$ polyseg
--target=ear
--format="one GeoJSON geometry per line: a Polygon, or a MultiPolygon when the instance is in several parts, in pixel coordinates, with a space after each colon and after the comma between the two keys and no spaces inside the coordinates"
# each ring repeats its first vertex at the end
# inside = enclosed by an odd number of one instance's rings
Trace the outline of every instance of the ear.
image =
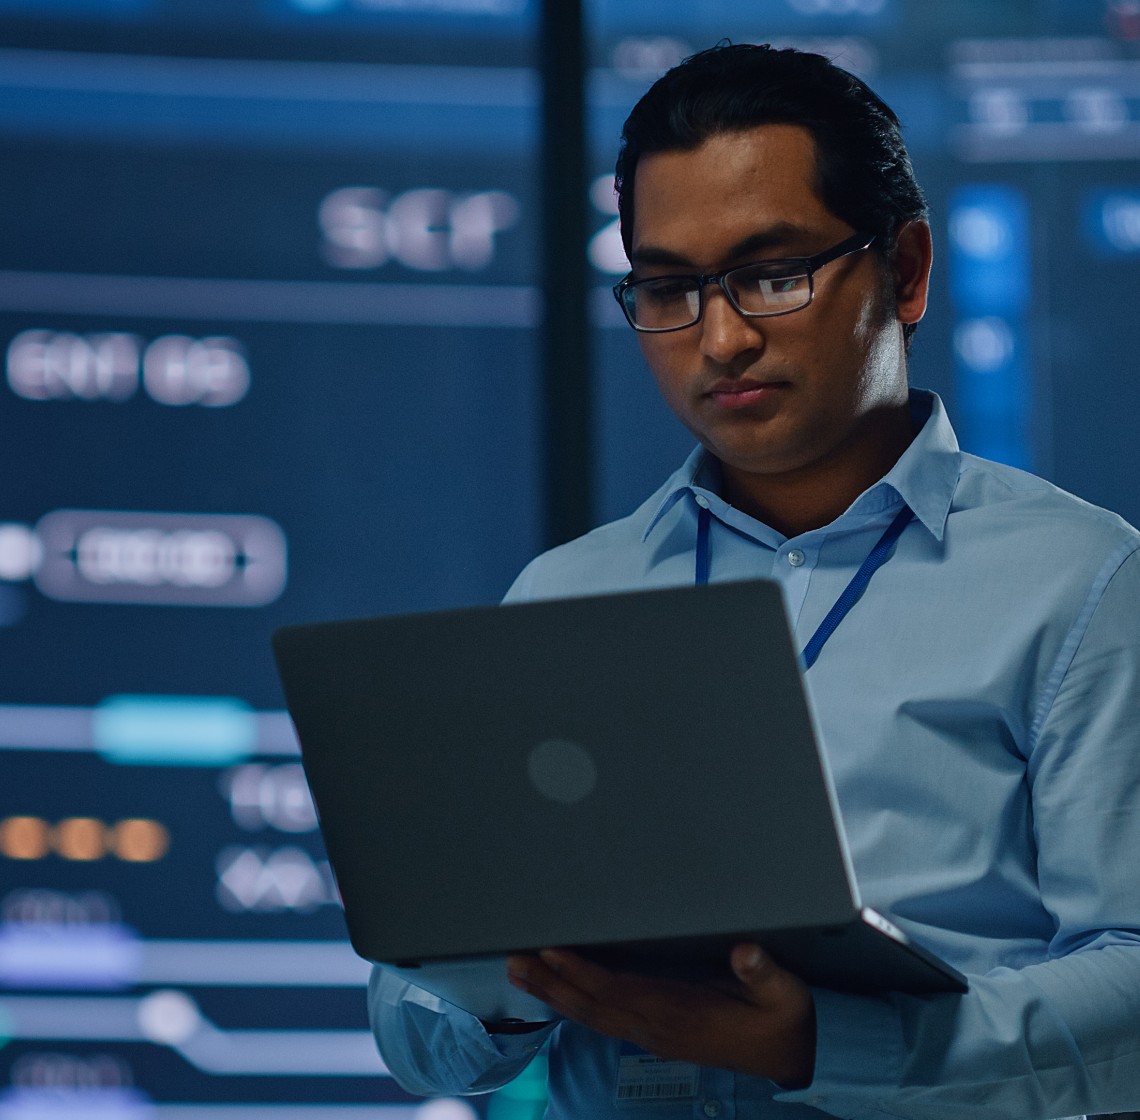
{"type": "Polygon", "coordinates": [[[897,319],[904,324],[917,323],[923,316],[926,310],[932,257],[932,239],[928,222],[917,220],[906,223],[900,230],[894,255],[893,266],[897,319]]]}

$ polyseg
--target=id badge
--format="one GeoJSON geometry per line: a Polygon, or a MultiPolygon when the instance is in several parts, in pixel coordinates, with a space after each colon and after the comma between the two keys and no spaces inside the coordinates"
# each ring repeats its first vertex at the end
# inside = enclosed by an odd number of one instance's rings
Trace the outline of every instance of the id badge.
{"type": "Polygon", "coordinates": [[[698,1091],[699,1069],[695,1064],[659,1058],[628,1042],[622,1042],[619,1057],[618,1077],[615,1092],[615,1101],[617,1105],[657,1102],[669,1102],[693,1099],[698,1091]]]}

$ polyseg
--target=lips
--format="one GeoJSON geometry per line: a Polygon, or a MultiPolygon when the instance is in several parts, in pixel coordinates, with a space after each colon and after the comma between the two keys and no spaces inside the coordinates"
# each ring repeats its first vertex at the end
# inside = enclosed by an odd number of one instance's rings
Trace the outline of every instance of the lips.
{"type": "Polygon", "coordinates": [[[743,408],[758,404],[771,399],[777,392],[788,387],[788,383],[778,381],[764,382],[748,379],[723,379],[716,382],[706,391],[705,395],[719,405],[730,408],[743,408]]]}

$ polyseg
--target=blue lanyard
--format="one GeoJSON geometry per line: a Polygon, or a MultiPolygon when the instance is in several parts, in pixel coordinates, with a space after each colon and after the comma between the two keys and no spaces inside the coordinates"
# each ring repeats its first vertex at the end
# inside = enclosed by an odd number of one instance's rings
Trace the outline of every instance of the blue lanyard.
{"type": "MultiPolygon", "coordinates": [[[[887,528],[823,620],[800,654],[805,671],[813,665],[824,645],[862,595],[875,572],[889,559],[894,545],[913,516],[911,509],[905,505],[887,528]]],[[[698,516],[695,574],[695,583],[699,586],[707,584],[709,575],[709,535],[711,516],[708,508],[701,505],[698,516]]]]}

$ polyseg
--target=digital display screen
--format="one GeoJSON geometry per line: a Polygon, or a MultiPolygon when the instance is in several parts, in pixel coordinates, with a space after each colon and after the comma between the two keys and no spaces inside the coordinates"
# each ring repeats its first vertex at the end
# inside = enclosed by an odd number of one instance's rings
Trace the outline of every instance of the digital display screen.
{"type": "MultiPolygon", "coordinates": [[[[0,139],[4,153],[0,238],[0,763],[0,1120],[530,1120],[542,1113],[542,1064],[490,1097],[421,1103],[388,1078],[367,1029],[363,989],[369,967],[352,954],[270,655],[269,634],[285,623],[495,602],[544,542],[538,161],[537,2],[523,0],[0,0],[0,139]]],[[[943,393],[965,449],[1028,468],[1137,522],[1140,506],[1132,481],[1140,390],[1131,369],[1140,329],[1130,304],[1140,269],[1140,20],[1125,0],[928,4],[915,0],[757,0],[757,4],[598,0],[587,5],[593,351],[593,514],[597,523],[632,511],[689,452],[690,438],[661,403],[608,288],[625,272],[611,187],[620,121],[662,68],[723,37],[820,49],[866,78],[898,111],[931,206],[937,254],[932,309],[915,338],[911,380],[943,393]]]]}

